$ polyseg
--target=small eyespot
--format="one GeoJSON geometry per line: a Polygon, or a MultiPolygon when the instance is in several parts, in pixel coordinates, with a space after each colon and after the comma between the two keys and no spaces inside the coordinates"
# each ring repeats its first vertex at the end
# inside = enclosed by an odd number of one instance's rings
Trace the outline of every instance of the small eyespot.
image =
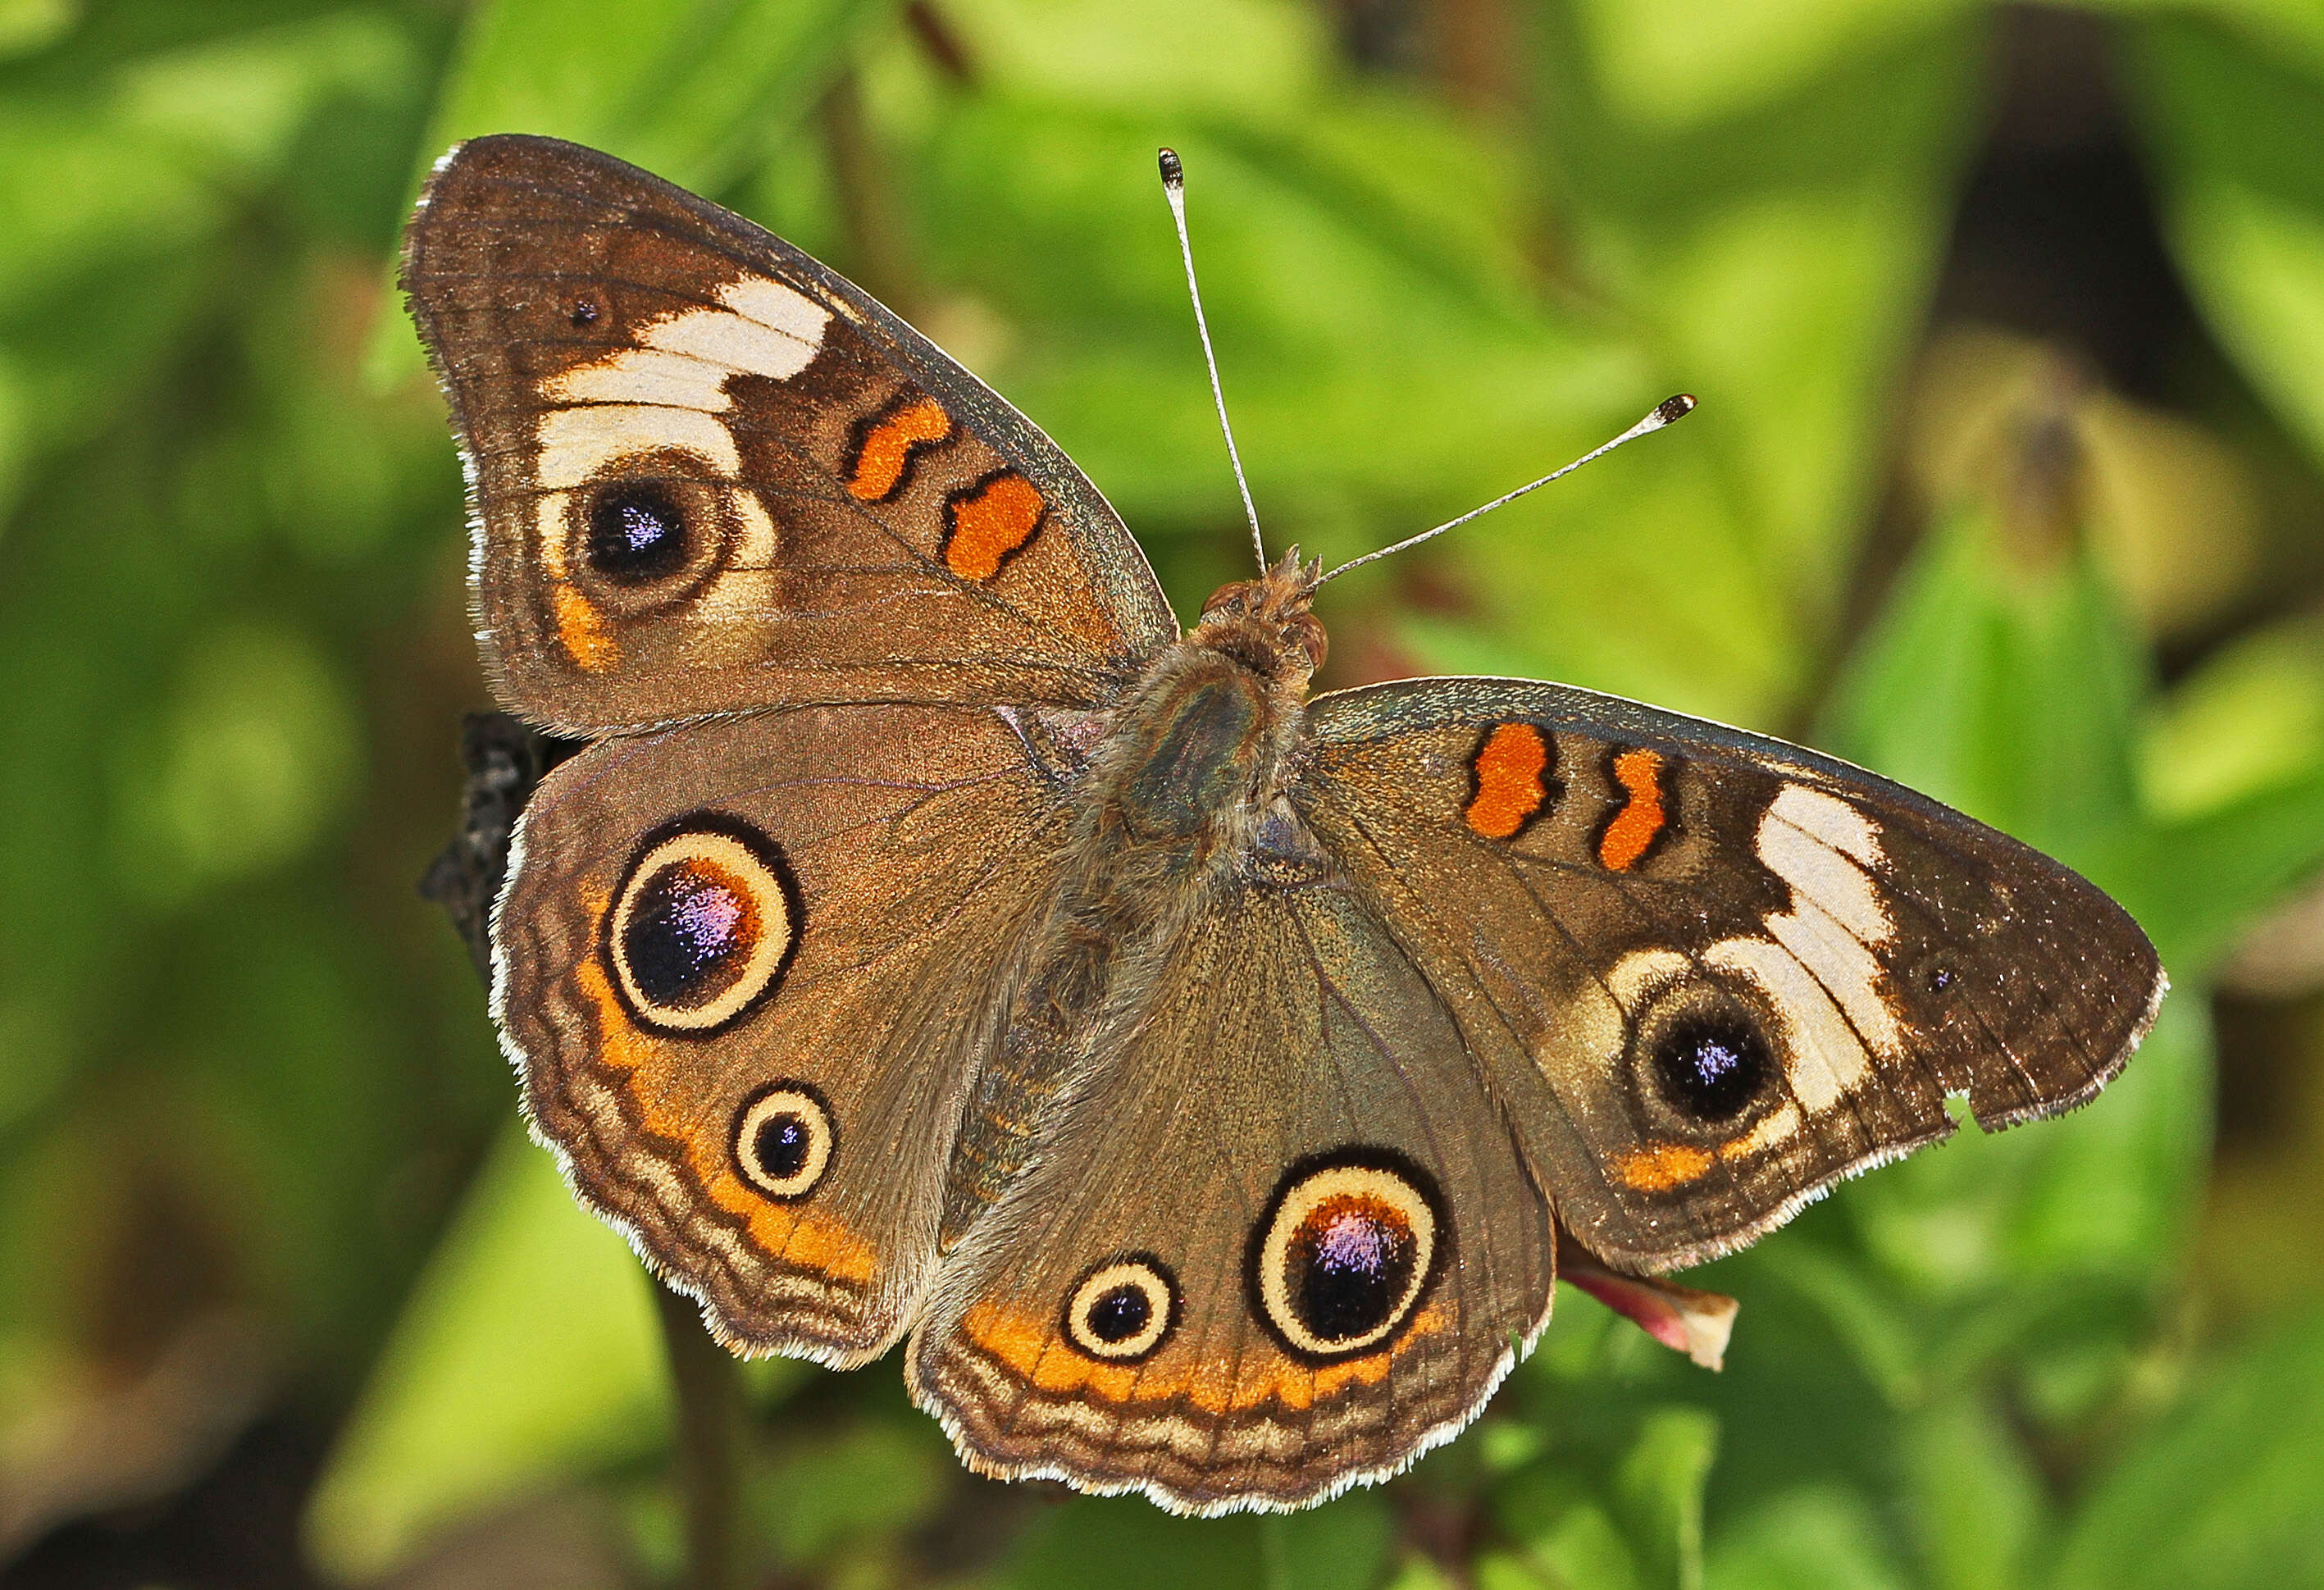
{"type": "Polygon", "coordinates": [[[1379,1149],[1350,1148],[1302,1161],[1286,1173],[1251,1236],[1249,1286],[1259,1318],[1290,1354],[1313,1364],[1378,1350],[1407,1324],[1440,1267],[1449,1229],[1434,1180],[1401,1156],[1379,1149]]]}
{"type": "Polygon", "coordinates": [[[691,555],[693,536],[686,513],[669,492],[651,481],[619,481],[602,489],[589,508],[586,556],[591,567],[616,585],[637,585],[665,578],[685,568],[691,555]]]}
{"type": "Polygon", "coordinates": [[[1708,1125],[1736,1117],[1760,1095],[1776,1070],[1766,1040],[1741,1011],[1717,1007],[1680,1016],[1656,1035],[1649,1060],[1655,1086],[1665,1101],[1685,1119],[1708,1125]]]}
{"type": "Polygon", "coordinates": [[[593,324],[599,319],[600,311],[596,303],[592,298],[583,297],[576,300],[569,316],[570,324],[576,328],[586,327],[593,324]]]}
{"type": "Polygon", "coordinates": [[[1957,974],[1950,965],[1942,962],[1930,964],[1923,973],[1923,979],[1926,991],[1932,995],[1941,995],[1950,993],[1957,981],[1957,974]]]}
{"type": "Polygon", "coordinates": [[[673,1036],[707,1036],[733,1023],[773,991],[788,965],[801,920],[798,896],[778,845],[752,826],[717,813],[697,813],[657,828],[640,846],[624,874],[605,921],[603,954],[623,1005],[641,1027],[673,1036]]]}
{"type": "Polygon", "coordinates": [[[1179,1288],[1169,1268],[1150,1253],[1134,1253],[1104,1262],[1085,1273],[1068,1294],[1063,1321],[1065,1337],[1076,1350],[1102,1361],[1121,1364],[1141,1362],[1157,1352],[1176,1327],[1180,1308],[1179,1288]]]}
{"type": "Polygon", "coordinates": [[[768,1198],[791,1202],[810,1195],[827,1174],[836,1150],[836,1131],[829,1107],[820,1092],[805,1082],[791,1080],[767,1085],[754,1092],[737,1114],[732,1147],[734,1164],[745,1183],[768,1198]]]}

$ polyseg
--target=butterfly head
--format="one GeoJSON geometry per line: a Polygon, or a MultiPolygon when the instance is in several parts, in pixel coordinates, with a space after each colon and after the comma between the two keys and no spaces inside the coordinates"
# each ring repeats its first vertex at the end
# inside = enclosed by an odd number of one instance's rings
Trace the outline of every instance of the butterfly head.
{"type": "Polygon", "coordinates": [[[1320,560],[1303,561],[1296,546],[1255,580],[1231,583],[1219,588],[1206,602],[1192,637],[1193,642],[1231,657],[1268,679],[1301,689],[1322,663],[1328,649],[1325,629],[1309,610],[1323,571],[1320,560]]]}

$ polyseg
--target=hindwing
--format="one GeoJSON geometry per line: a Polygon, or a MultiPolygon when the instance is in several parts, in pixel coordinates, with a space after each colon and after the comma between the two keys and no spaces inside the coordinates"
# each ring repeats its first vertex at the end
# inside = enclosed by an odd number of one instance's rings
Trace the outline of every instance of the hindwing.
{"type": "Polygon", "coordinates": [[[906,1370],[915,1398],[939,1416],[971,1465],[1002,1476],[1058,1475],[1088,1491],[1139,1490],[1181,1512],[1299,1506],[1397,1471],[1466,1425],[1547,1319],[1556,1257],[1552,1212],[1488,1083],[1464,1055],[1458,1029],[1418,968],[1305,842],[1273,854],[1259,874],[1215,884],[1134,1012],[1119,1009],[1094,1042],[1103,1062],[1046,1133],[1038,1160],[948,1258],[911,1344],[906,1370]]]}
{"type": "Polygon", "coordinates": [[[632,1234],[656,1270],[704,1301],[719,1336],[739,1346],[851,1364],[874,1358],[902,1335],[934,1271],[946,1157],[977,1061],[1013,986],[1014,952],[1048,902],[1064,818],[1059,768],[1037,759],[1003,714],[980,708],[867,706],[788,709],[601,743],[555,770],[529,807],[493,929],[495,1009],[538,1133],[560,1154],[582,1198],[632,1234]]]}

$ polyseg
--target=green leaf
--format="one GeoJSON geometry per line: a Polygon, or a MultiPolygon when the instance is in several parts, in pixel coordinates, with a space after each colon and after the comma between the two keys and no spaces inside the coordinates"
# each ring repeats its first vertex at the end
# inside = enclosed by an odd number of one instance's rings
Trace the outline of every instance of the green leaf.
{"type": "Polygon", "coordinates": [[[1306,1512],[1264,1518],[1259,1528],[1267,1590],[1371,1590],[1385,1576],[1396,1531],[1395,1519],[1379,1491],[1365,1489],[1306,1512]]]}
{"type": "Polygon", "coordinates": [[[2199,818],[2120,836],[2091,860],[2092,873],[2107,881],[2153,934],[2176,979],[2190,984],[2205,978],[2252,920],[2324,867],[2324,769],[2251,795],[2199,818]]]}
{"type": "Polygon", "coordinates": [[[345,11],[291,25],[231,34],[212,42],[139,58],[121,67],[115,84],[116,122],[217,180],[243,188],[273,173],[318,111],[350,99],[388,104],[408,95],[420,64],[404,32],[383,15],[345,11]]]}
{"type": "Polygon", "coordinates": [[[212,247],[227,215],[225,197],[164,146],[94,110],[29,100],[0,104],[0,141],[12,153],[0,166],[0,338],[23,458],[89,434],[137,392],[157,357],[184,335],[209,282],[212,247]]]}
{"type": "MultiPolygon", "coordinates": [[[[1795,1241],[1775,1244],[1754,1256],[1754,1269],[1792,1290],[1812,1308],[1858,1373],[1892,1409],[1913,1406],[1924,1395],[1925,1348],[1906,1317],[1872,1284],[1862,1263],[1840,1259],[1818,1244],[1795,1241]]],[[[1842,1190],[1849,1206],[1864,1195],[1861,1185],[1842,1190]]],[[[1788,1345],[1795,1350],[1806,1344],[1796,1334],[1788,1345]]]]}
{"type": "Polygon", "coordinates": [[[1827,711],[1818,743],[2070,861],[2135,819],[2134,725],[2144,686],[2144,663],[2098,567],[2084,554],[2024,555],[2012,548],[1994,515],[1969,504],[1941,524],[1916,555],[1847,671],[1827,711]]]}
{"type": "Polygon", "coordinates": [[[2324,29],[2310,6],[2300,7],[2317,42],[2310,59],[2300,63],[2217,25],[2176,18],[2147,23],[2131,34],[2129,84],[2161,178],[2167,238],[2200,306],[2228,353],[2318,458],[2324,458],[2324,162],[2316,157],[2318,126],[2324,124],[2324,29]]]}
{"type": "Polygon", "coordinates": [[[2026,1582],[2027,1567],[2042,1548],[2048,1508],[2041,1480],[2015,1433],[1983,1396],[1969,1391],[1948,1398],[1915,1414],[1903,1431],[1906,1495],[1928,1582],[1936,1590],[2015,1590],[2026,1582]]]}
{"type": "MultiPolygon", "coordinates": [[[[890,14],[893,0],[487,0],[468,14],[459,51],[423,140],[420,160],[430,163],[460,140],[493,133],[530,133],[565,138],[613,153],[695,192],[719,193],[737,183],[813,110],[824,87],[862,28],[890,14]]],[[[371,374],[383,387],[418,373],[419,344],[401,317],[383,317],[374,346],[371,374]]]]}
{"type": "Polygon", "coordinates": [[[446,86],[426,142],[430,159],[460,139],[496,132],[529,132],[563,137],[607,150],[696,191],[715,191],[730,184],[814,106],[816,93],[864,21],[887,12],[883,0],[491,0],[471,14],[456,67],[446,86]]]}
{"type": "Polygon", "coordinates": [[[1704,1493],[1719,1445],[1720,1421],[1700,1410],[1675,1407],[1654,1410],[1644,1419],[1637,1440],[1615,1470],[1614,1482],[1619,1509],[1645,1566],[1646,1581],[1683,1590],[1701,1590],[1704,1493]]]}
{"type": "Polygon", "coordinates": [[[1307,113],[1317,108],[1331,46],[1322,16],[1305,7],[1251,4],[1247,0],[1118,0],[1102,6],[1019,0],[953,0],[945,14],[964,34],[979,64],[1010,97],[1075,101],[1112,111],[1164,112],[1184,122],[1214,113],[1270,104],[1307,113]]]}
{"type": "Polygon", "coordinates": [[[1858,1492],[1832,1485],[1816,1485],[1788,1492],[1760,1506],[1718,1534],[1706,1556],[1705,1590],[1904,1590],[1906,1584],[1868,1504],[1858,1492]]]}
{"type": "Polygon", "coordinates": [[[1771,0],[1746,6],[1697,0],[1641,7],[1617,0],[1584,0],[1577,8],[1593,60],[1611,97],[1643,122],[1675,126],[1711,120],[1791,92],[1836,63],[1880,51],[1899,34],[1916,31],[1933,19],[1971,11],[1975,0],[1771,0]]]}
{"type": "MultiPolygon", "coordinates": [[[[2126,1069],[2096,1100],[2065,1117],[1987,1135],[1969,1125],[1951,1140],[1849,1188],[1842,1207],[1871,1257],[1892,1277],[1928,1300],[1987,1298],[2006,1307],[2012,1289],[2054,1289],[2066,1274],[2107,1275],[2148,1286],[2171,1269],[2190,1232],[2193,1197],[2208,1155],[2211,1068],[2208,1028],[2200,1007],[2173,999],[2126,1069]]],[[[2091,1318],[2092,1326],[2118,1332],[2126,1321],[2091,1318]]]]}
{"type": "Polygon", "coordinates": [[[918,1419],[913,1424],[867,1424],[843,1431],[835,1439],[808,1431],[801,1447],[757,1480],[752,1488],[753,1509],[786,1569],[795,1572],[816,1564],[842,1560],[849,1546],[865,1539],[899,1533],[926,1520],[943,1502],[954,1470],[953,1456],[934,1429],[918,1419]]]}
{"type": "Polygon", "coordinates": [[[1271,105],[1204,129],[1052,101],[964,100],[927,133],[922,186],[933,264],[1010,318],[1006,357],[982,370],[1057,438],[1143,532],[1185,530],[1240,519],[1167,218],[1153,195],[1153,145],[1167,136],[1183,153],[1208,309],[1243,451],[1275,544],[1294,541],[1347,556],[1538,473],[1540,461],[1637,417],[1658,390],[1618,347],[1531,307],[1514,237],[1439,221],[1448,193],[1504,213],[1486,151],[1437,116],[1360,97],[1296,121],[1271,105]]]}
{"type": "MultiPolygon", "coordinates": [[[[2138,812],[2133,749],[2146,681],[2144,661],[2095,560],[2064,535],[2045,541],[2043,528],[1976,501],[1959,506],[1917,552],[1834,693],[1821,743],[2057,854],[2121,893],[2174,966],[2183,919],[2151,888],[2153,840],[2138,812]]],[[[2005,1286],[2041,1285],[2069,1271],[2147,1279],[2168,1271],[2187,1234],[2190,1200],[2208,1150],[2209,1054],[2199,1012],[2181,1003],[2165,1014],[2126,1074],[2075,1116],[2018,1132],[1963,1138],[1852,1188],[1843,1206],[1869,1249],[1895,1277],[1928,1297],[1967,1299],[2005,1286]]]]}
{"type": "Polygon", "coordinates": [[[2312,1311],[2283,1333],[2246,1350],[2217,1371],[2176,1415],[2162,1422],[2093,1488],[2072,1524],[2051,1584],[2057,1590],[2208,1590],[2324,1583],[2324,1529],[2318,1528],[2318,1498],[2324,1495],[2324,1324],[2312,1311]]]}
{"type": "Polygon", "coordinates": [[[1205,1590],[1266,1590],[1269,1575],[1268,1553],[1261,1539],[1259,1520],[1245,1515],[1206,1521],[1174,1517],[1141,1498],[1100,1499],[1080,1498],[1056,1509],[1026,1530],[995,1583],[1013,1590],[1175,1590],[1195,1585],[1205,1590]]]}
{"type": "Polygon", "coordinates": [[[1492,1492],[1493,1516],[1514,1544],[1507,1572],[1545,1585],[1667,1586],[1692,1590],[1702,1583],[1702,1499],[1719,1442],[1719,1420],[1698,1409],[1665,1405],[1638,1410],[1635,1385],[1610,1398],[1595,1387],[1561,1388],[1551,1394],[1546,1456],[1508,1474],[1492,1492]]]}
{"type": "Polygon", "coordinates": [[[158,726],[117,770],[115,864],[128,893],[175,902],[207,885],[281,864],[303,852],[325,829],[356,782],[358,750],[354,706],[330,666],[303,633],[277,623],[225,625],[198,639],[158,726]]]}
{"type": "Polygon", "coordinates": [[[511,1123],[420,1280],[313,1497],[306,1522],[309,1547],[318,1565],[343,1580],[383,1577],[444,1525],[551,1482],[651,1449],[667,1437],[669,1415],[662,1351],[643,1271],[619,1235],[578,1208],[551,1160],[511,1123]]]}
{"type": "MultiPolygon", "coordinates": [[[[1695,393],[1702,405],[1683,429],[1600,466],[1475,533],[1471,559],[1503,661],[1489,671],[1538,671],[1735,722],[1777,724],[1797,712],[1869,514],[1877,435],[1936,269],[1945,233],[1949,175],[1969,137],[1974,36],[1913,9],[1904,35],[1834,60],[1812,47],[1812,69],[1672,119],[1640,106],[1601,32],[1680,42],[1702,34],[1649,8],[1591,7],[1573,32],[1546,24],[1536,57],[1556,237],[1552,279],[1587,300],[1616,307],[1637,355],[1668,389],[1695,393]]],[[[1732,8],[1720,28],[1755,29],[1754,8],[1732,8]]]]}
{"type": "MultiPolygon", "coordinates": [[[[1633,1549],[1604,1503],[1584,1499],[1559,1510],[1548,1521],[1526,1537],[1519,1549],[1512,1553],[1513,1566],[1537,1585],[1587,1585],[1597,1590],[1642,1590],[1647,1583],[1633,1549]]],[[[1489,1582],[1480,1563],[1480,1583],[1489,1582]]]]}
{"type": "Polygon", "coordinates": [[[2278,787],[2324,768],[2324,619],[2304,615],[2260,627],[2227,642],[2202,661],[2151,713],[2142,744],[2140,778],[2147,809],[2164,820],[2184,820],[2215,811],[2238,797],[2278,787]]]}

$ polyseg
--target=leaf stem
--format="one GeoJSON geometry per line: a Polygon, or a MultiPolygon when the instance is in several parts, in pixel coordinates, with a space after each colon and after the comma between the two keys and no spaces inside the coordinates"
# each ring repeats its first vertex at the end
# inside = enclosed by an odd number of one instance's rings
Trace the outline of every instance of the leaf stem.
{"type": "Polygon", "coordinates": [[[739,1362],[708,1335],[695,1301],[656,1282],[653,1291],[677,1401],[677,1477],[685,1510],[687,1584],[694,1590],[733,1590],[738,1583],[740,1478],[743,1427],[739,1362]]]}

